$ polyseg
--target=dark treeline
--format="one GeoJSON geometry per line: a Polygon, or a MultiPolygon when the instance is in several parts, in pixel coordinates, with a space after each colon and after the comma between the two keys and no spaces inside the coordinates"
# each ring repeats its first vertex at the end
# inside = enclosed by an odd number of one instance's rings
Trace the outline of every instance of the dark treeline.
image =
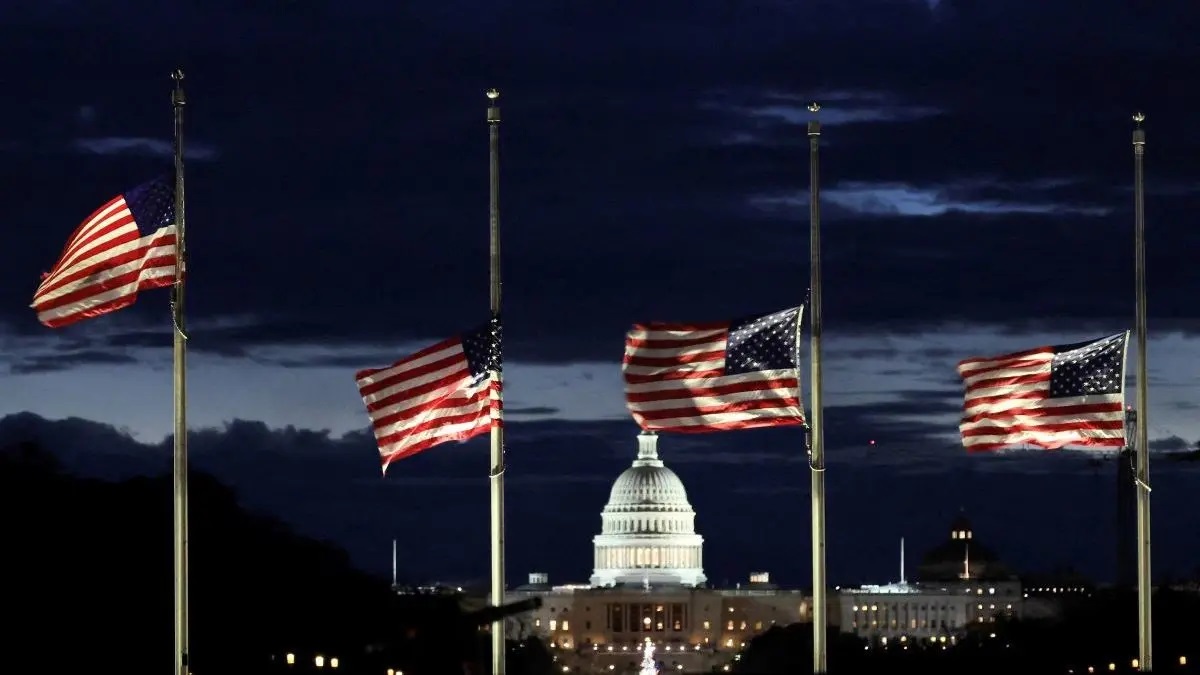
{"type": "MultiPolygon", "coordinates": [[[[1115,672],[1134,672],[1133,660],[1137,655],[1137,597],[1131,592],[1100,592],[1070,602],[1058,619],[980,624],[955,639],[955,644],[891,639],[886,646],[830,631],[828,660],[830,673],[887,673],[904,672],[955,675],[966,673],[1076,674],[1109,672],[1109,664],[1115,665],[1115,672]]],[[[1195,662],[1200,656],[1195,633],[1200,627],[1200,596],[1163,589],[1154,594],[1154,672],[1195,672],[1195,662]],[[1180,666],[1179,656],[1188,656],[1187,665],[1180,666]]],[[[731,671],[748,675],[767,675],[812,672],[812,625],[797,624],[784,628],[775,628],[749,642],[731,671]]]]}
{"type": "MultiPolygon", "coordinates": [[[[0,504],[3,515],[5,588],[0,610],[8,626],[3,671],[12,675],[82,668],[134,674],[168,672],[173,661],[172,484],[169,476],[110,482],[78,478],[65,473],[50,453],[33,443],[0,449],[0,504]]],[[[413,666],[409,673],[463,672],[462,661],[488,662],[487,642],[474,626],[450,625],[456,604],[449,612],[411,606],[391,592],[386,582],[354,570],[346,554],[331,545],[298,536],[273,519],[246,513],[233,492],[211,477],[194,471],[190,480],[190,590],[191,668],[199,675],[312,670],[315,653],[339,657],[341,674],[385,673],[387,667],[413,666]],[[294,667],[283,663],[287,652],[297,655],[294,667]],[[428,649],[435,636],[437,650],[428,649]]],[[[549,655],[533,643],[513,646],[511,673],[542,673],[550,671],[549,655]]]]}

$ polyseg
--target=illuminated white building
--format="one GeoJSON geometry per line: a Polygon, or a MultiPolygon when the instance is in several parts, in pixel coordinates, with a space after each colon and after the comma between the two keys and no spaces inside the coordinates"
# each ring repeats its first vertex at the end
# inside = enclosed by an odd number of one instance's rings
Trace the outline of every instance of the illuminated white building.
{"type": "Polygon", "coordinates": [[[672,470],[666,467],[657,454],[657,435],[644,433],[638,436],[638,455],[632,466],[624,471],[613,485],[609,500],[602,513],[602,531],[594,539],[595,569],[591,579],[591,586],[608,587],[624,584],[674,584],[695,587],[707,581],[702,568],[703,538],[694,531],[695,513],[691,506],[682,482],[672,470]]]}
{"type": "Polygon", "coordinates": [[[695,514],[680,478],[659,459],[656,434],[642,433],[638,438],[637,459],[616,480],[601,515],[601,533],[594,538],[594,569],[589,583],[551,586],[547,574],[531,573],[529,583],[507,593],[509,601],[537,595],[543,599],[542,608],[509,621],[509,632],[515,638],[534,633],[546,640],[563,672],[590,673],[638,673],[643,645],[648,637],[654,644],[661,671],[707,672],[729,665],[751,638],[777,625],[811,621],[810,599],[803,591],[776,589],[765,572],[752,573],[749,583],[733,589],[708,589],[703,568],[703,538],[695,532],[695,514]]]}
{"type": "Polygon", "coordinates": [[[919,567],[917,583],[909,583],[905,574],[904,546],[901,540],[900,582],[838,589],[841,617],[841,630],[867,639],[882,641],[920,639],[952,642],[968,629],[994,623],[998,617],[1021,617],[1024,605],[1021,583],[998,560],[990,550],[976,542],[970,524],[963,516],[952,523],[950,539],[928,553],[919,567]]]}

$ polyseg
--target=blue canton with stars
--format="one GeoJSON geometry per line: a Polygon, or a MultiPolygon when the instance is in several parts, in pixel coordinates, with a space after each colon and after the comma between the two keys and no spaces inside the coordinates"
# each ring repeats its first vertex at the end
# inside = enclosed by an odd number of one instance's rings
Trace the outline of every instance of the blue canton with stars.
{"type": "Polygon", "coordinates": [[[1050,379],[1050,398],[1092,395],[1117,394],[1123,391],[1123,367],[1127,337],[1127,333],[1123,333],[1089,342],[1055,346],[1050,379]]]}
{"type": "Polygon", "coordinates": [[[462,335],[461,340],[470,375],[474,378],[486,377],[490,370],[501,371],[501,348],[502,330],[499,318],[494,318],[487,323],[462,335]]]}
{"type": "Polygon", "coordinates": [[[725,375],[733,375],[768,370],[785,370],[797,368],[798,335],[797,330],[801,307],[795,307],[779,312],[731,322],[728,333],[725,361],[725,375]]]}
{"type": "Polygon", "coordinates": [[[174,186],[168,178],[161,177],[123,193],[126,203],[135,223],[142,235],[151,234],[163,227],[174,225],[175,219],[174,186]]]}

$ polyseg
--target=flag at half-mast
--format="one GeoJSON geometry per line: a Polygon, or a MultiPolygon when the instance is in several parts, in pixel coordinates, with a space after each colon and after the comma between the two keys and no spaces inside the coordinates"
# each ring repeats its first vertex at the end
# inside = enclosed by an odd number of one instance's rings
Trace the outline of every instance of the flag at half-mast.
{"type": "Polygon", "coordinates": [[[627,406],[635,421],[645,430],[697,433],[805,423],[799,379],[799,329],[803,305],[765,315],[731,321],[708,323],[657,323],[635,324],[626,336],[623,370],[627,406]]]}
{"type": "Polygon", "coordinates": [[[42,279],[31,304],[40,322],[49,327],[59,327],[113,312],[132,305],[141,290],[170,286],[175,282],[176,252],[175,199],[173,184],[167,179],[161,178],[133,188],[105,203],[82,223],[69,238],[57,263],[42,279]]]}
{"type": "Polygon", "coordinates": [[[1023,445],[1052,449],[1074,446],[1106,448],[1120,448],[1126,444],[1125,425],[1124,371],[1128,332],[1094,340],[1072,344],[1046,346],[1001,356],[971,358],[958,363],[957,370],[965,383],[964,409],[960,427],[963,445],[968,451],[985,451],[1023,445]]]}
{"type": "Polygon", "coordinates": [[[442,443],[453,441],[464,441],[487,432],[495,425],[501,424],[501,381],[488,375],[501,369],[501,325],[499,319],[494,319],[480,327],[422,349],[386,367],[361,370],[356,374],[357,386],[368,412],[385,472],[391,462],[414,455],[442,443]]]}

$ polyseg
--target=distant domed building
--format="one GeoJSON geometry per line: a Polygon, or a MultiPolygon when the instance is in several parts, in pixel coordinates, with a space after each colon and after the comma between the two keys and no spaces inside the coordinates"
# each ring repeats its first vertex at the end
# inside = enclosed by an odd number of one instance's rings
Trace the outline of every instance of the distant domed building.
{"type": "Polygon", "coordinates": [[[590,580],[592,586],[638,585],[667,583],[693,587],[704,584],[706,580],[702,567],[702,538],[694,529],[695,512],[689,502],[683,483],[675,473],[664,465],[657,452],[657,434],[644,433],[638,436],[638,459],[615,480],[607,505],[603,508],[601,533],[594,538],[595,568],[590,580]]]}
{"type": "Polygon", "coordinates": [[[917,581],[929,583],[965,580],[997,581],[1015,579],[1010,569],[1002,563],[994,552],[976,539],[970,521],[961,513],[951,524],[948,538],[936,547],[927,552],[917,570],[917,581]]]}
{"type": "Polygon", "coordinates": [[[765,571],[751,573],[747,583],[720,589],[708,588],[703,568],[703,539],[695,530],[695,514],[681,479],[659,458],[656,433],[639,434],[636,459],[616,479],[600,517],[600,533],[594,537],[594,568],[588,584],[551,585],[547,573],[530,573],[528,583],[506,593],[508,601],[537,596],[544,604],[537,610],[508,620],[507,629],[513,639],[535,634],[545,640],[562,672],[631,675],[638,673],[645,640],[654,643],[660,671],[676,673],[707,673],[730,668],[749,640],[774,626],[811,621],[810,596],[803,591],[778,589],[765,571]]]}
{"type": "Polygon", "coordinates": [[[904,539],[900,541],[900,581],[886,584],[838,588],[842,630],[873,641],[921,639],[953,643],[969,628],[994,623],[999,619],[1021,618],[1024,614],[1026,605],[1021,583],[999,560],[995,553],[978,542],[967,518],[961,514],[951,523],[949,538],[923,556],[916,583],[909,583],[905,574],[904,539]]]}

